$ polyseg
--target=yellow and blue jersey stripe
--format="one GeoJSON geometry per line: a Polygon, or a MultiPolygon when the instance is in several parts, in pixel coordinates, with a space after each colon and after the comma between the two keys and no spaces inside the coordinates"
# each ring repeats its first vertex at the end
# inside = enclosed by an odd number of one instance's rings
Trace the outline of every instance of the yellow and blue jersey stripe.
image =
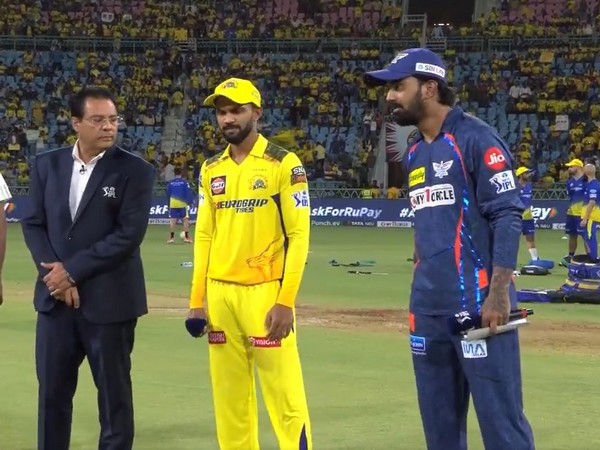
{"type": "Polygon", "coordinates": [[[188,182],[182,178],[177,177],[169,182],[167,188],[167,200],[170,209],[178,209],[187,208],[192,202],[193,194],[188,182]]]}

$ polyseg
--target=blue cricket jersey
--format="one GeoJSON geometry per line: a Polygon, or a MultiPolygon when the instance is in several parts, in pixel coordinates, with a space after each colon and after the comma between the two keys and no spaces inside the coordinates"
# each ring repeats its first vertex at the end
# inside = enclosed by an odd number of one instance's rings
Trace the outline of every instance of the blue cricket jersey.
{"type": "MultiPolygon", "coordinates": [[[[410,302],[411,312],[429,315],[448,315],[463,310],[478,311],[487,294],[493,266],[514,269],[516,265],[523,209],[513,170],[513,162],[506,145],[491,126],[457,108],[453,108],[444,121],[440,135],[430,144],[420,138],[409,150],[405,159],[408,171],[409,196],[415,219],[415,263],[410,302]]],[[[516,292],[513,284],[510,291],[512,305],[516,305],[516,292]]]]}
{"type": "Polygon", "coordinates": [[[568,179],[567,184],[567,193],[569,197],[569,207],[567,213],[567,215],[575,216],[580,217],[581,215],[587,183],[585,178],[586,177],[582,176],[578,179],[572,177],[568,179]]]}
{"type": "Polygon", "coordinates": [[[533,191],[532,184],[528,182],[521,186],[520,189],[519,197],[525,209],[522,216],[524,220],[533,220],[532,209],[533,191]]]}
{"type": "Polygon", "coordinates": [[[193,199],[192,189],[187,181],[183,178],[177,177],[170,181],[167,186],[167,201],[170,209],[185,208],[192,203],[193,199]]]}

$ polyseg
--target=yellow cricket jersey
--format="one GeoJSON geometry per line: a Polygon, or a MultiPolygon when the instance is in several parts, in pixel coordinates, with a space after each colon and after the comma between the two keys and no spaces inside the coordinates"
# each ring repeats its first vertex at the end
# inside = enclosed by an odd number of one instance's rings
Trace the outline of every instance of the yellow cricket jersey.
{"type": "Polygon", "coordinates": [[[187,202],[175,198],[171,198],[169,201],[169,208],[172,209],[180,209],[187,208],[188,205],[187,202]]]}
{"type": "MultiPolygon", "coordinates": [[[[600,223],[600,206],[595,205],[592,209],[590,214],[587,218],[587,219],[591,221],[600,223]]],[[[581,219],[586,219],[588,204],[584,204],[586,205],[583,205],[582,210],[580,214],[581,219]]]]}
{"type": "Polygon", "coordinates": [[[214,280],[242,285],[254,285],[275,280],[283,280],[277,303],[294,306],[306,262],[309,244],[310,210],[308,187],[305,171],[298,157],[260,136],[242,164],[238,164],[229,156],[229,147],[222,153],[204,162],[201,171],[198,213],[195,232],[194,269],[190,302],[190,308],[202,308],[207,278],[214,280]]]}
{"type": "Polygon", "coordinates": [[[568,215],[580,217],[582,214],[583,206],[583,202],[576,202],[572,204],[568,207],[567,214],[568,215]]]}

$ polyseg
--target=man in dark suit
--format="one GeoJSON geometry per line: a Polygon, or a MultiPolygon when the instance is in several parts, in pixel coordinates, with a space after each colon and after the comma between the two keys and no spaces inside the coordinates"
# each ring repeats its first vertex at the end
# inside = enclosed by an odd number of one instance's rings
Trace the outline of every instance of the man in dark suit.
{"type": "Polygon", "coordinates": [[[72,417],[72,400],[77,386],[78,368],[86,356],[98,391],[98,404],[101,428],[99,450],[129,450],[133,447],[134,425],[130,368],[137,318],[148,312],[140,247],[147,228],[155,175],[152,165],[114,145],[121,119],[117,114],[116,103],[110,92],[102,88],[87,87],[70,98],[72,125],[79,137],[74,146],[46,152],[37,156],[31,174],[28,208],[22,221],[24,237],[38,271],[33,303],[37,312],[36,343],[36,366],[39,385],[38,424],[38,450],[65,450],[69,448],[72,417]]]}

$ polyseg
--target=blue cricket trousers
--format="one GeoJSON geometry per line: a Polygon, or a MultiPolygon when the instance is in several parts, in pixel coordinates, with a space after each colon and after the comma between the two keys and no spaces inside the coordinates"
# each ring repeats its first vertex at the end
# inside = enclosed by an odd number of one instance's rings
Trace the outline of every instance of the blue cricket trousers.
{"type": "Polygon", "coordinates": [[[486,450],[535,450],[533,434],[523,410],[520,358],[518,335],[516,331],[501,334],[485,340],[468,343],[450,333],[445,316],[428,316],[417,314],[411,316],[411,331],[410,342],[420,410],[428,450],[467,450],[467,413],[471,394],[486,450]]]}

